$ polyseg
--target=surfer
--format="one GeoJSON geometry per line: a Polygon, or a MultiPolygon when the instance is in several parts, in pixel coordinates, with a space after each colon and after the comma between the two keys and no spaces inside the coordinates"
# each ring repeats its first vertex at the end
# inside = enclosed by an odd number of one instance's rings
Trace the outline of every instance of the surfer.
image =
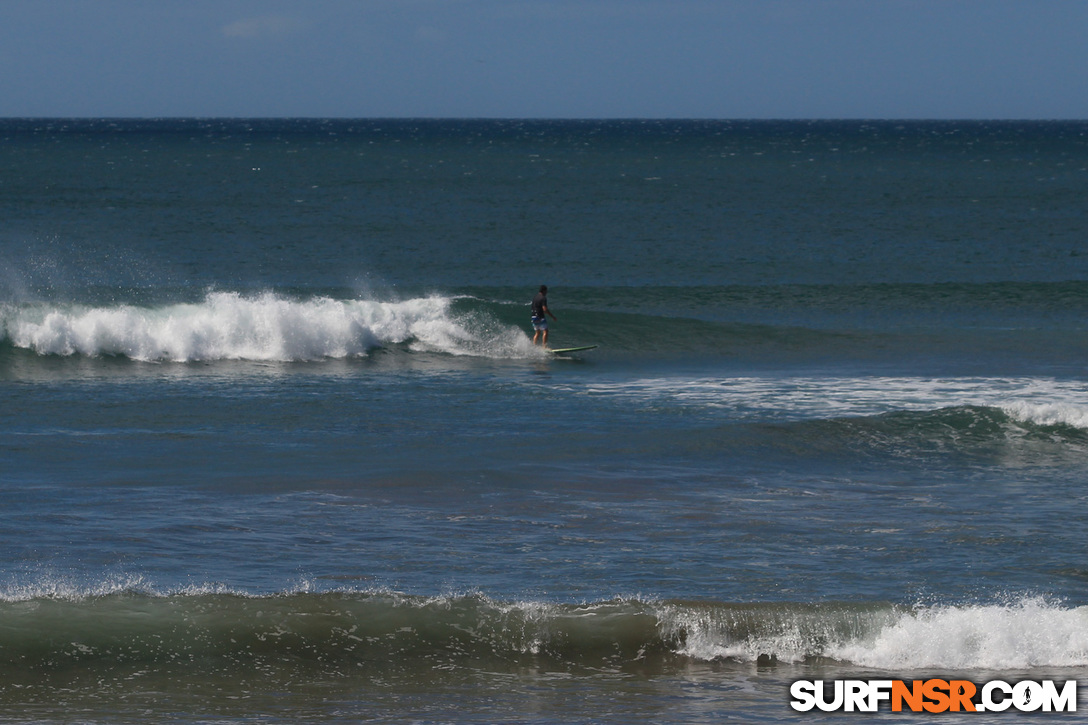
{"type": "Polygon", "coordinates": [[[542,343],[543,347],[547,348],[548,338],[548,328],[547,317],[551,317],[551,319],[557,321],[555,316],[549,310],[547,304],[547,285],[541,285],[538,292],[532,300],[531,321],[534,329],[533,344],[538,344],[539,339],[542,343]]]}

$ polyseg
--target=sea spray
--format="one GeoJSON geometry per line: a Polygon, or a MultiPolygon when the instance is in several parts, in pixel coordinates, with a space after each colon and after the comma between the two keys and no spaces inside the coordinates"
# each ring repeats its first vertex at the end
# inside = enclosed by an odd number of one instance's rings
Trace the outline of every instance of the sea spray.
{"type": "Polygon", "coordinates": [[[234,292],[209,292],[202,302],[143,307],[131,305],[99,306],[40,304],[3,306],[3,332],[12,345],[43,355],[122,356],[136,361],[171,362],[238,360],[295,362],[364,356],[377,347],[406,343],[418,351],[502,357],[522,357],[531,351],[523,332],[476,315],[452,315],[450,297],[434,296],[397,301],[339,300],[326,297],[290,298],[271,292],[250,296],[234,292]]]}
{"type": "Polygon", "coordinates": [[[829,657],[863,666],[889,670],[908,670],[921,668],[1011,670],[1040,667],[1072,667],[1088,665],[1088,607],[1067,607],[1036,597],[1025,597],[1003,604],[977,605],[937,605],[920,608],[896,619],[869,640],[839,642],[827,649],[829,657]]]}

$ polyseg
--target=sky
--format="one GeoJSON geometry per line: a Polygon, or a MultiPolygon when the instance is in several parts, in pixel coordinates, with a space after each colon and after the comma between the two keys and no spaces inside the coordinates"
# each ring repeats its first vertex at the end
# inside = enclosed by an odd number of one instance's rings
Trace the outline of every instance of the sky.
{"type": "Polygon", "coordinates": [[[0,0],[0,117],[308,117],[852,119],[1088,119],[1088,0],[0,0]]]}

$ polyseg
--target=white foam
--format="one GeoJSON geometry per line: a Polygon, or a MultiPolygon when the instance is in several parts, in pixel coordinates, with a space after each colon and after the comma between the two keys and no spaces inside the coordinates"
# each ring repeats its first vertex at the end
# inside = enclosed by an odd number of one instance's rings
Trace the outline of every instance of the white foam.
{"type": "Polygon", "coordinates": [[[778,615],[764,622],[758,631],[739,634],[719,616],[672,613],[673,625],[687,632],[681,653],[699,660],[727,658],[754,662],[760,654],[774,654],[781,662],[801,662],[810,657],[822,657],[854,665],[885,670],[938,669],[1013,670],[1038,667],[1088,666],[1088,607],[1068,607],[1032,597],[1007,604],[922,607],[911,611],[892,610],[857,614],[802,612],[792,617],[778,615]]]}
{"type": "Polygon", "coordinates": [[[886,669],[914,669],[927,668],[1008,670],[1036,667],[1088,665],[1088,607],[1065,608],[1037,599],[1027,599],[1008,605],[931,607],[901,617],[894,625],[885,628],[871,641],[845,643],[829,648],[828,656],[865,666],[886,669]]]}
{"type": "Polygon", "coordinates": [[[1002,411],[1015,421],[1040,425],[1066,425],[1088,429],[1088,390],[1080,382],[1030,377],[1006,378],[811,377],[805,376],[714,378],[677,376],[595,384],[588,392],[598,395],[610,395],[655,403],[666,401],[676,405],[728,410],[732,416],[739,418],[809,419],[875,415],[904,411],[920,412],[965,406],[991,407],[1002,411]]]}
{"type": "Polygon", "coordinates": [[[1015,401],[1002,404],[1002,409],[1011,417],[1016,420],[1043,426],[1063,425],[1083,429],[1088,429],[1088,404],[1084,403],[1075,404],[1069,403],[1036,403],[1025,401],[1015,401]]]}
{"type": "Polygon", "coordinates": [[[366,300],[336,300],[324,297],[295,300],[271,293],[249,296],[231,292],[212,292],[202,302],[149,308],[126,305],[95,307],[44,305],[0,308],[3,332],[13,345],[45,355],[123,356],[140,361],[180,362],[221,360],[302,361],[363,356],[379,346],[409,342],[413,349],[454,354],[500,357],[523,357],[531,352],[528,339],[520,330],[485,320],[453,317],[450,312],[451,298],[436,296],[393,302],[366,300]]]}

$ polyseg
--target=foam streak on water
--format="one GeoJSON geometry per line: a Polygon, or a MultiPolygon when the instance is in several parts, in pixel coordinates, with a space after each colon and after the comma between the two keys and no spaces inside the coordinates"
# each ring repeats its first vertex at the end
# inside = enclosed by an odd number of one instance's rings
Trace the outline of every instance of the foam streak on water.
{"type": "Polygon", "coordinates": [[[929,378],[862,376],[845,378],[780,376],[762,377],[696,378],[669,376],[611,383],[597,382],[587,391],[591,394],[646,402],[665,401],[682,406],[728,411],[738,417],[753,416],[787,419],[830,419],[844,417],[874,416],[894,412],[924,412],[966,406],[996,408],[1016,421],[1042,426],[1062,425],[1077,428],[1088,428],[1088,392],[1080,382],[1036,377],[1012,378],[929,378]]]}

